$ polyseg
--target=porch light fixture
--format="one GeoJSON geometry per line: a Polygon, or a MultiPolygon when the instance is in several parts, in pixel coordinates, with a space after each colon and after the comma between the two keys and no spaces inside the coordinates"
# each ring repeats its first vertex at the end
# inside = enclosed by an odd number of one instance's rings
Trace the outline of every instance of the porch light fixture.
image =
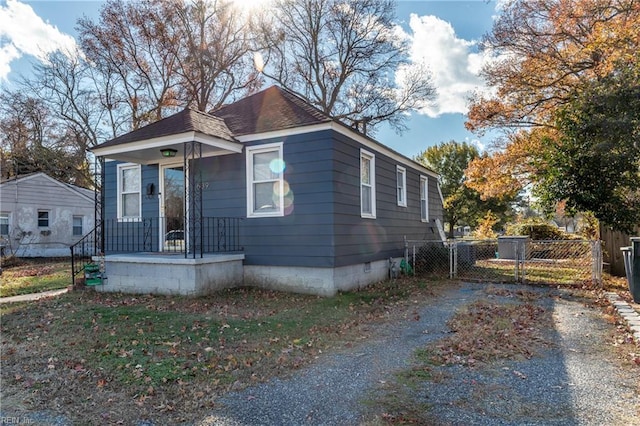
{"type": "Polygon", "coordinates": [[[167,149],[161,149],[160,151],[163,157],[167,158],[174,157],[176,156],[177,150],[175,149],[169,148],[165,148],[167,149]]]}

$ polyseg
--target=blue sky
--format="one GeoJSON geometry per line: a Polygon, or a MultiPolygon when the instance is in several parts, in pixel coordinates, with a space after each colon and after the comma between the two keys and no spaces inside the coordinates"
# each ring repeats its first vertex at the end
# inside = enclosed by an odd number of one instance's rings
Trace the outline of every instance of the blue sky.
{"type": "MultiPolygon", "coordinates": [[[[412,114],[408,122],[409,130],[400,135],[387,128],[381,128],[374,137],[400,153],[412,157],[428,147],[444,141],[454,140],[475,143],[481,150],[489,145],[494,135],[490,134],[480,137],[466,131],[464,127],[467,99],[471,90],[487,90],[476,74],[482,63],[491,59],[489,55],[478,52],[478,43],[483,35],[491,29],[498,2],[481,0],[398,0],[396,9],[398,22],[412,42],[412,60],[425,62],[431,69],[438,94],[435,104],[419,113],[412,114]]],[[[97,18],[101,3],[95,0],[75,1],[43,0],[39,1],[0,0],[0,91],[2,86],[9,87],[22,76],[30,72],[31,63],[38,60],[39,52],[49,52],[59,47],[73,45],[76,20],[84,15],[93,18],[97,18]]]]}

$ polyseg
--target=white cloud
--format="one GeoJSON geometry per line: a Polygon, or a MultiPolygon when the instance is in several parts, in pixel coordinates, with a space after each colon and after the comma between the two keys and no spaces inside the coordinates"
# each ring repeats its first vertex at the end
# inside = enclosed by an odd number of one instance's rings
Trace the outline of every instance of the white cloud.
{"type": "Polygon", "coordinates": [[[467,143],[472,145],[476,147],[481,154],[486,151],[486,144],[481,141],[480,139],[467,137],[465,140],[467,143]]]}
{"type": "Polygon", "coordinates": [[[6,80],[11,68],[11,61],[26,55],[31,55],[42,61],[46,60],[47,55],[58,50],[65,52],[76,52],[76,43],[73,37],[60,31],[54,26],[45,21],[28,5],[15,0],[7,0],[5,7],[0,6],[0,80],[6,80]]]}
{"type": "Polygon", "coordinates": [[[17,59],[21,56],[17,49],[11,44],[3,44],[0,48],[0,80],[5,80],[11,69],[10,66],[10,62],[17,59]]]}
{"type": "Polygon", "coordinates": [[[431,15],[423,16],[412,14],[410,18],[411,37],[412,41],[411,56],[412,61],[426,65],[431,71],[437,94],[435,101],[420,112],[431,117],[437,117],[445,113],[461,113],[466,114],[468,110],[468,100],[473,91],[487,92],[488,90],[479,76],[479,72],[483,65],[492,58],[488,53],[478,52],[477,41],[469,41],[457,37],[451,24],[441,19],[431,15]]]}

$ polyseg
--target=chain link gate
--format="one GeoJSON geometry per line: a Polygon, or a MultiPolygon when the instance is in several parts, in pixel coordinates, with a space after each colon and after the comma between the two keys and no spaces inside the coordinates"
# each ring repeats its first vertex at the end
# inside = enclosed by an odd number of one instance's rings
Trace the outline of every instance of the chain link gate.
{"type": "Polygon", "coordinates": [[[479,281],[560,284],[572,284],[589,281],[600,284],[602,277],[602,251],[600,241],[576,240],[530,240],[525,237],[506,237],[495,240],[455,240],[443,241],[405,240],[405,261],[409,263],[416,275],[438,279],[451,278],[479,281]]]}

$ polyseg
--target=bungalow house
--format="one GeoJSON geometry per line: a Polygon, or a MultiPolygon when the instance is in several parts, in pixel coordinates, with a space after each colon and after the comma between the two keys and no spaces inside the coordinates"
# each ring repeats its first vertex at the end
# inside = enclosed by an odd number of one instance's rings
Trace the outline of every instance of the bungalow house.
{"type": "Polygon", "coordinates": [[[14,255],[20,257],[42,257],[69,256],[70,252],[69,247],[81,239],[83,235],[94,227],[95,209],[94,191],[58,181],[44,173],[40,172],[9,178],[0,182],[0,248],[3,256],[14,255]]]}
{"type": "Polygon", "coordinates": [[[93,152],[103,163],[103,193],[102,226],[105,278],[99,290],[104,291],[203,294],[227,287],[244,285],[323,295],[358,288],[388,277],[390,258],[398,259],[404,253],[404,237],[439,240],[443,206],[435,172],[320,112],[292,92],[273,86],[208,114],[188,109],[94,147],[93,152]]]}

